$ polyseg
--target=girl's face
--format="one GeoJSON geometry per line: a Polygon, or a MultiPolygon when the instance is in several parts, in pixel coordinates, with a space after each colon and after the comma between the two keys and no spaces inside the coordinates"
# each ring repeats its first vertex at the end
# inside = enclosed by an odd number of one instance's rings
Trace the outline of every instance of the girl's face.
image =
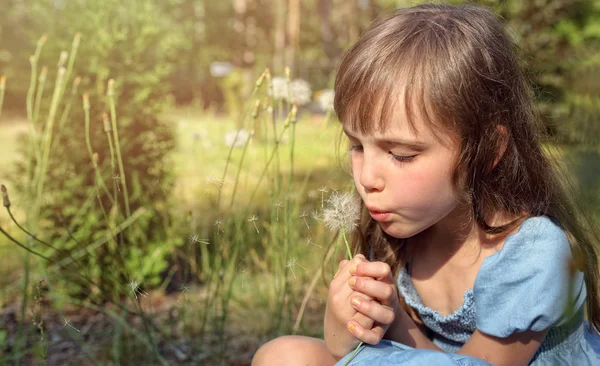
{"type": "Polygon", "coordinates": [[[361,197],[373,217],[387,234],[397,238],[408,238],[420,233],[446,218],[459,204],[458,196],[453,189],[452,176],[458,152],[457,142],[446,137],[442,144],[421,118],[415,118],[414,122],[416,131],[411,130],[402,110],[397,108],[385,132],[364,136],[357,131],[349,131],[345,125],[344,131],[350,140],[352,166],[354,182],[361,197]]]}

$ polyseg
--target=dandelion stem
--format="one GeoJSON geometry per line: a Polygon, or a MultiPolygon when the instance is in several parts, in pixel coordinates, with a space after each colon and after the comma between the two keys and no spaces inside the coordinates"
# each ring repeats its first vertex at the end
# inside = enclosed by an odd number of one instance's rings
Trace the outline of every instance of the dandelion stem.
{"type": "Polygon", "coordinates": [[[120,146],[120,142],[118,132],[117,124],[116,111],[114,97],[114,81],[112,78],[108,83],[108,90],[107,94],[109,99],[112,127],[115,146],[116,147],[117,159],[118,164],[123,188],[123,192],[125,204],[126,216],[127,218],[131,216],[128,193],[126,178],[123,163],[120,146]]]}
{"type": "MultiPolygon", "coordinates": [[[[241,129],[238,129],[229,150],[228,155],[221,182],[225,182],[225,180],[233,151],[239,136],[241,129]]],[[[257,93],[262,84],[262,80],[266,75],[267,71],[266,69],[256,82],[251,95],[250,100],[254,100],[257,93]]],[[[250,104],[244,111],[240,118],[238,126],[243,126],[246,118],[249,112],[253,108],[253,104],[250,104]]],[[[222,194],[222,190],[220,190],[218,195],[216,208],[220,206],[222,194]]]]}
{"type": "Polygon", "coordinates": [[[282,138],[286,130],[289,126],[289,122],[291,118],[291,112],[289,113],[284,124],[284,127],[279,136],[279,137],[275,143],[275,146],[269,159],[265,165],[256,186],[251,195],[248,204],[252,202],[265,175],[271,163],[277,152],[282,138]]]}
{"type": "Polygon", "coordinates": [[[1,116],[3,105],[4,98],[6,85],[6,76],[2,75],[0,78],[0,116],[1,116]]]}
{"type": "Polygon", "coordinates": [[[40,107],[41,106],[41,102],[43,95],[45,83],[47,79],[47,68],[48,67],[44,66],[41,71],[38,79],[39,83],[39,87],[36,94],[34,107],[33,112],[33,117],[32,121],[35,127],[37,127],[36,125],[38,120],[40,107]]]}
{"type": "MultiPolygon", "coordinates": [[[[53,128],[54,126],[56,113],[60,102],[60,93],[64,80],[65,69],[61,67],[59,69],[55,84],[54,91],[46,124],[44,127],[44,136],[42,154],[42,158],[36,181],[37,185],[37,189],[36,202],[40,201],[43,194],[45,180],[49,163],[50,147],[52,142],[53,128]]],[[[36,218],[39,213],[39,208],[36,203],[34,212],[36,218]]]]}
{"type": "Polygon", "coordinates": [[[347,251],[349,261],[350,260],[352,260],[352,254],[349,243],[348,242],[346,236],[345,230],[343,229],[341,229],[341,231],[342,237],[345,243],[347,251]]]}
{"type": "MultiPolygon", "coordinates": [[[[96,178],[96,182],[100,185],[112,204],[114,204],[115,200],[108,190],[104,181],[99,171],[91,143],[90,132],[90,115],[89,113],[90,109],[89,98],[87,94],[83,94],[83,104],[85,120],[85,134],[86,146],[89,154],[96,178]]],[[[102,203],[99,193],[98,195],[98,199],[102,207],[102,203]]]]}
{"type": "MultiPolygon", "coordinates": [[[[231,199],[230,203],[230,207],[233,207],[234,201],[236,195],[239,178],[241,173],[242,167],[246,154],[253,133],[251,131],[245,143],[244,147],[240,161],[238,165],[238,170],[236,176],[231,199]]],[[[260,105],[260,101],[256,99],[254,110],[252,115],[254,124],[258,116],[258,113],[260,105]]]]}

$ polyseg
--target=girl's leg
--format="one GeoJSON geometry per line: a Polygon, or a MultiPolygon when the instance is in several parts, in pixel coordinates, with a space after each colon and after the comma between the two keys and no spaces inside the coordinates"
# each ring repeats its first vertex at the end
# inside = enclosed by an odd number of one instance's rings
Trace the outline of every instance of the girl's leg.
{"type": "Polygon", "coordinates": [[[327,350],[325,343],[322,339],[300,336],[283,336],[272,340],[261,346],[253,357],[252,366],[273,366],[284,365],[321,366],[334,365],[337,361],[327,350]]]}

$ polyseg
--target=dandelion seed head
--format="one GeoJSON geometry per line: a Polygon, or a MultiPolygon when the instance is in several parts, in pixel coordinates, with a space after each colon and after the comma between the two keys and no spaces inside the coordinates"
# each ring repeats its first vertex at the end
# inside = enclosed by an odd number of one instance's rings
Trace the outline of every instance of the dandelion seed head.
{"type": "Polygon", "coordinates": [[[250,222],[257,221],[258,219],[259,218],[255,215],[253,215],[247,220],[250,222]]]}
{"type": "Polygon", "coordinates": [[[358,226],[358,222],[360,211],[360,205],[352,194],[348,192],[338,193],[337,192],[328,197],[327,206],[323,212],[323,217],[326,227],[334,231],[341,230],[348,232],[352,230],[358,226]]]}
{"type": "Polygon", "coordinates": [[[299,106],[305,105],[311,102],[312,96],[312,91],[310,85],[307,81],[300,79],[296,79],[290,83],[290,95],[289,102],[295,104],[299,106]]]}
{"type": "Polygon", "coordinates": [[[248,141],[251,135],[248,131],[244,129],[231,131],[226,134],[224,138],[225,140],[225,145],[229,147],[235,147],[237,148],[244,147],[248,141]]]}
{"type": "Polygon", "coordinates": [[[285,78],[281,77],[275,77],[271,79],[271,89],[269,92],[269,96],[270,96],[275,100],[281,100],[286,99],[287,95],[287,82],[285,78]]]}
{"type": "Polygon", "coordinates": [[[334,91],[331,89],[327,89],[320,92],[316,99],[320,107],[325,111],[333,111],[334,91]]]}

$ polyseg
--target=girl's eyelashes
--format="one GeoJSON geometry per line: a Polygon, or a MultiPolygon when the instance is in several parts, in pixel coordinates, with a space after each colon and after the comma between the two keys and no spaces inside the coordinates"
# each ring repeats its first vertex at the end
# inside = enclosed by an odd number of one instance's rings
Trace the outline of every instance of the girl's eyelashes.
{"type": "Polygon", "coordinates": [[[394,163],[398,165],[413,162],[413,161],[416,156],[417,155],[407,156],[402,156],[396,155],[391,152],[389,152],[388,156],[392,161],[394,163]]]}
{"type": "MultiPolygon", "coordinates": [[[[417,155],[405,156],[398,155],[394,154],[390,151],[387,156],[393,163],[399,165],[412,162],[417,155]]],[[[355,152],[359,153],[363,151],[363,146],[361,145],[357,145],[351,144],[349,148],[350,152],[355,152]]]]}

